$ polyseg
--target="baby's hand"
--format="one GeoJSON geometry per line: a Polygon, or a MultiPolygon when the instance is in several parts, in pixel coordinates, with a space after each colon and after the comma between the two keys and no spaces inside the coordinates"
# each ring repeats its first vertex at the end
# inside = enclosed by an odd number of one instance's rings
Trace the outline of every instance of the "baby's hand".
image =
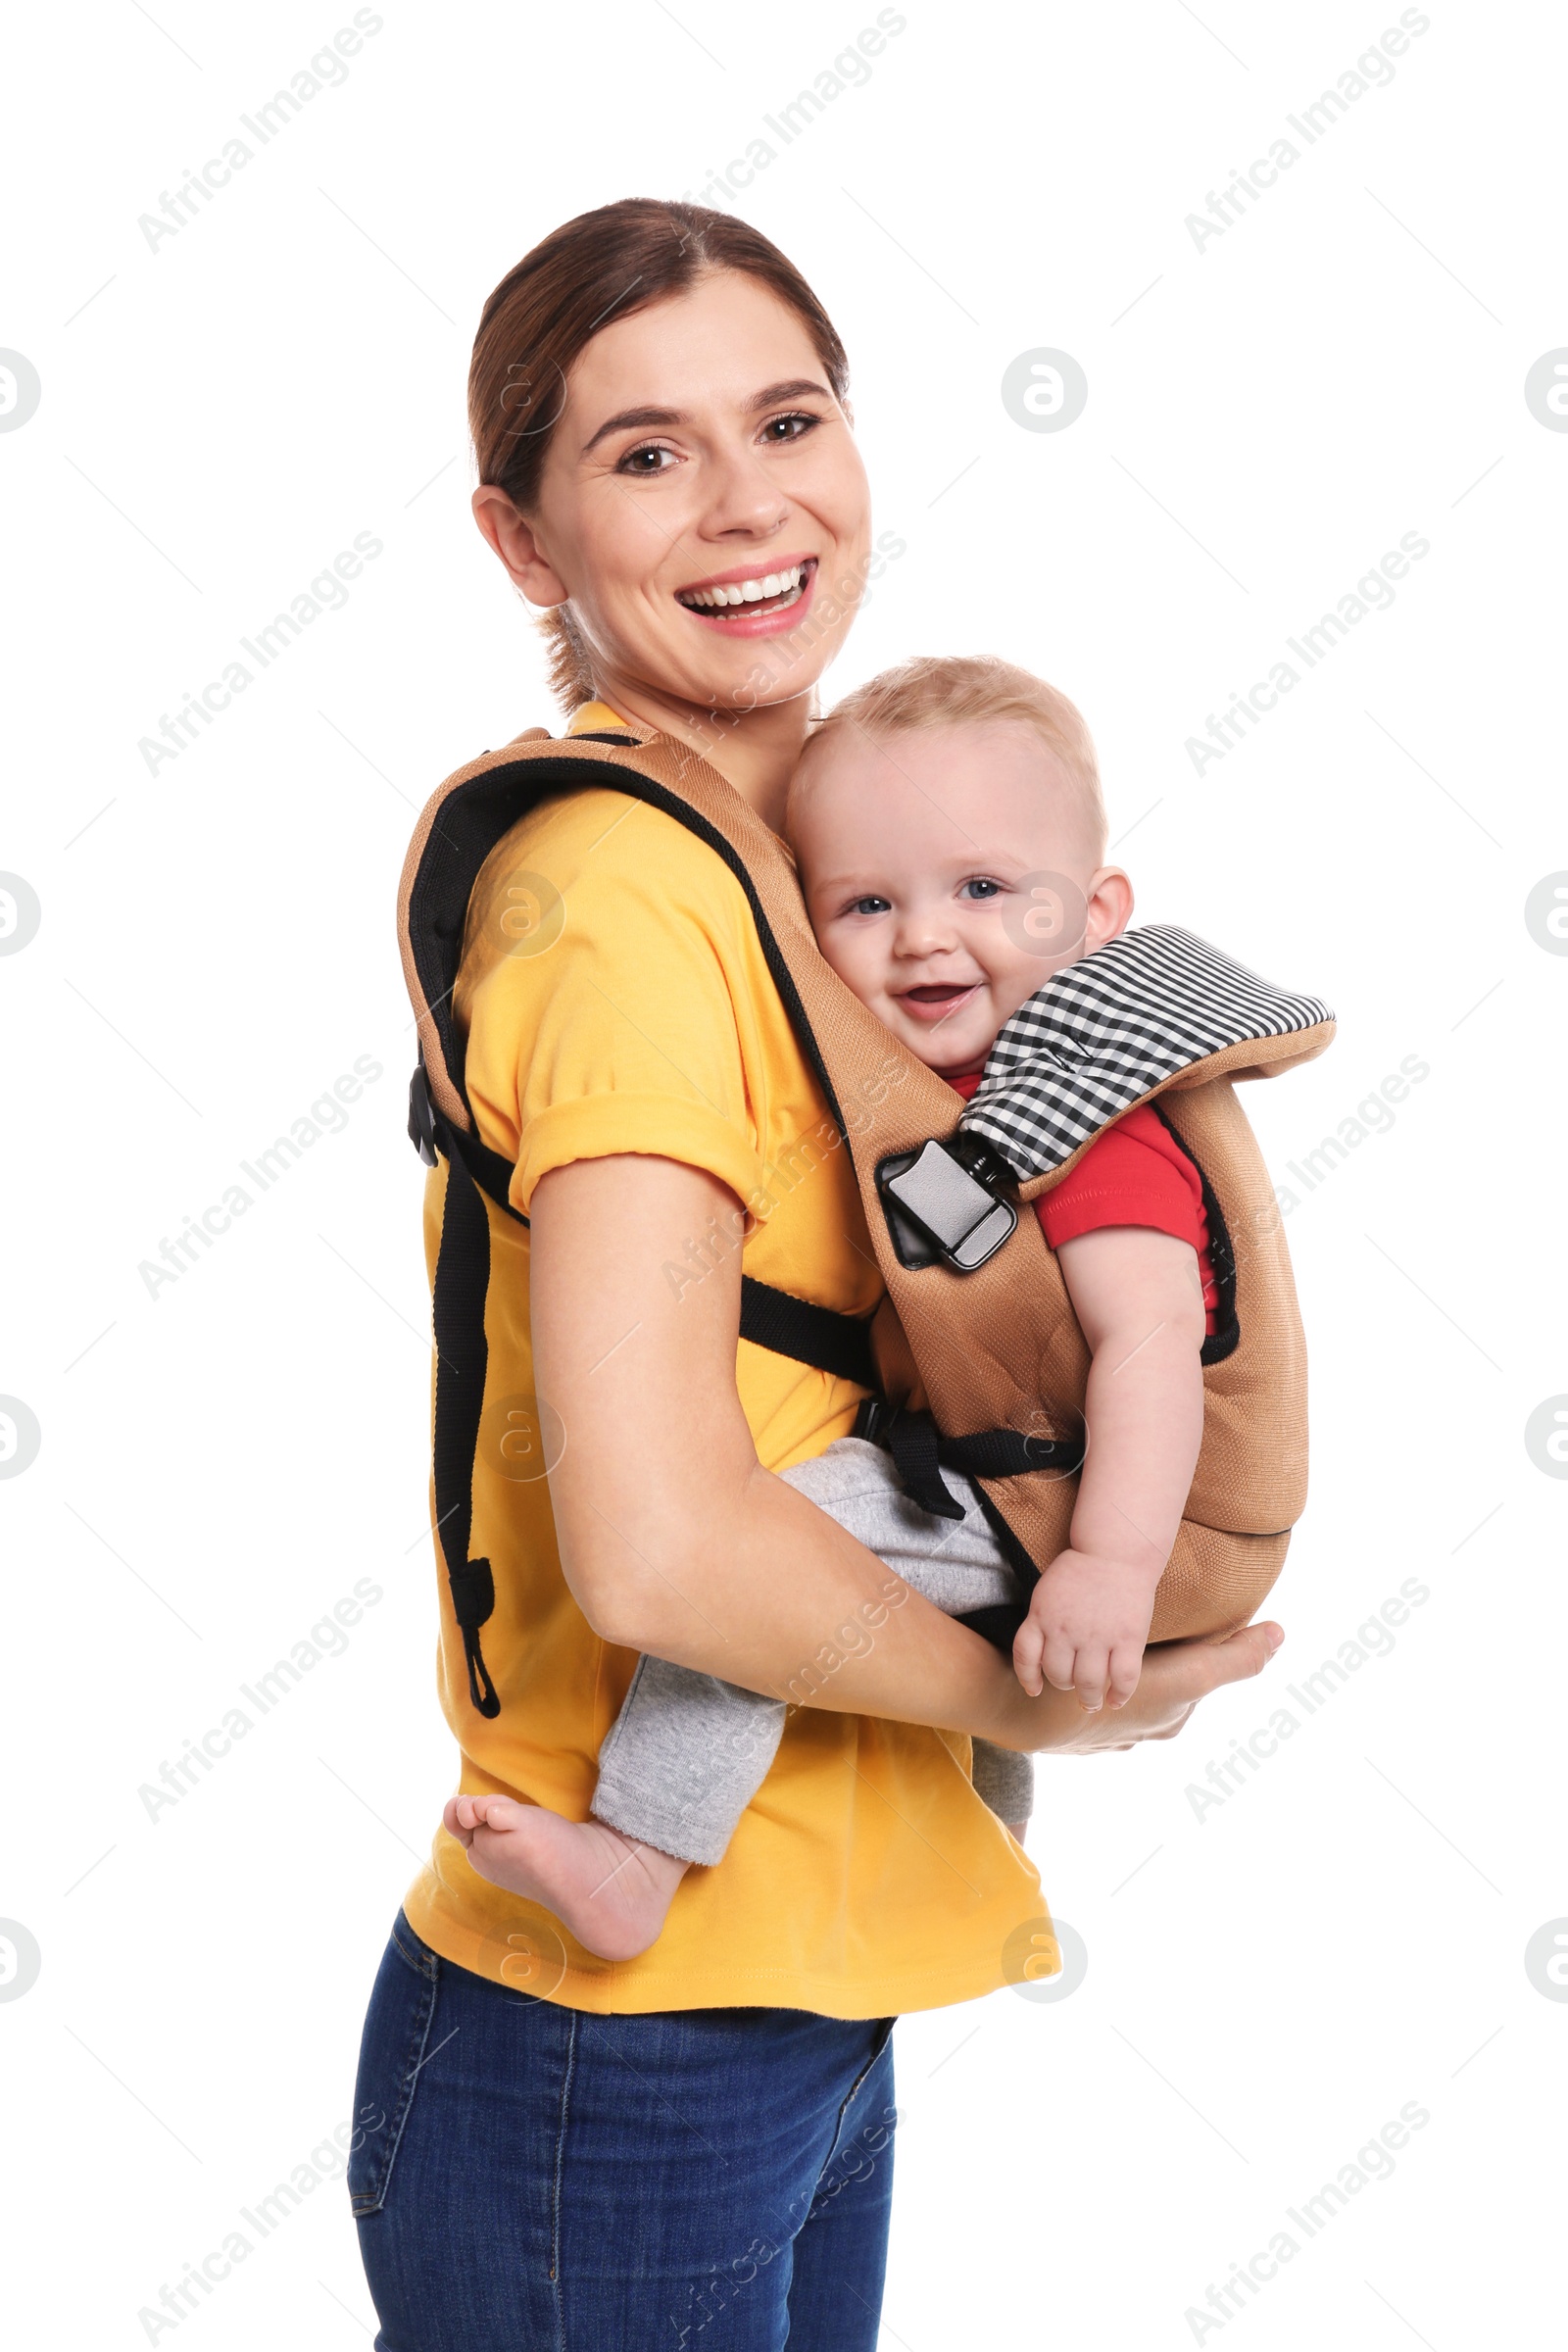
{"type": "Polygon", "coordinates": [[[1155,1590],[1147,1568],[1130,1566],[1124,1561],[1069,1549],[1058,1554],[1043,1572],[1034,1592],[1028,1616],[1014,1638],[1013,1661],[1020,1684],[1031,1696],[1041,1696],[1044,1681],[1060,1690],[1075,1690],[1086,1710],[1097,1711],[1108,1695],[1111,1708],[1121,1708],[1137,1690],[1155,1590]]]}

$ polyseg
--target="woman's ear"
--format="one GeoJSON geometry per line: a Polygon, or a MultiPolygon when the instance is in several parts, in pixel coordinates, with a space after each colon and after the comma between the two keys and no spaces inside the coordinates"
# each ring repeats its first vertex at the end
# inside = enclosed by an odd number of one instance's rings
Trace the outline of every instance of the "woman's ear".
{"type": "Polygon", "coordinates": [[[1086,943],[1090,951],[1104,945],[1124,932],[1135,906],[1131,880],[1122,868],[1100,867],[1090,878],[1087,890],[1086,943]]]}
{"type": "Polygon", "coordinates": [[[567,602],[569,592],[540,547],[534,529],[503,489],[493,484],[482,484],[474,491],[471,504],[478,528],[526,601],[539,608],[552,608],[567,602]]]}

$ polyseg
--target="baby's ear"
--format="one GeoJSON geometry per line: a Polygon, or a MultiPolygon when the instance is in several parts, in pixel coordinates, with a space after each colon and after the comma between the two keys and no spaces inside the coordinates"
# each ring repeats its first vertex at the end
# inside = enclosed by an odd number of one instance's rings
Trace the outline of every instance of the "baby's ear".
{"type": "Polygon", "coordinates": [[[1127,873],[1119,867],[1105,866],[1098,869],[1090,878],[1086,892],[1087,911],[1086,938],[1089,949],[1101,947],[1119,936],[1126,928],[1134,909],[1133,886],[1127,873]]]}

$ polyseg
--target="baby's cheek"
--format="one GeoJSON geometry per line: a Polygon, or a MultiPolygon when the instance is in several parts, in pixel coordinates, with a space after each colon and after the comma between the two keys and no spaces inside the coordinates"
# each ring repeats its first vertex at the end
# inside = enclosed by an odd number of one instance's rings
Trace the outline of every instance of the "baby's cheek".
{"type": "Polygon", "coordinates": [[[1071,957],[1045,952],[1028,942],[1017,944],[1000,924],[997,933],[988,941],[980,959],[987,971],[993,1004],[999,1017],[999,1026],[1039,991],[1071,957]]]}
{"type": "Polygon", "coordinates": [[[1034,960],[1013,957],[1001,969],[994,968],[989,974],[992,1006],[999,1030],[1044,984],[1050,973],[1034,960]]]}
{"type": "Polygon", "coordinates": [[[835,925],[827,925],[817,934],[818,944],[825,958],[838,975],[862,1002],[870,1002],[883,992],[887,974],[887,956],[874,932],[857,931],[835,925]]]}

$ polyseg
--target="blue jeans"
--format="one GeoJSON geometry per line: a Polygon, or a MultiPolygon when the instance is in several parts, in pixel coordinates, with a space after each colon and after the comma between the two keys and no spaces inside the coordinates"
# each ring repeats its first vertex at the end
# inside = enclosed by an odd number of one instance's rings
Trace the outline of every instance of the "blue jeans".
{"type": "Polygon", "coordinates": [[[376,1980],[363,2035],[348,2179],[369,2288],[380,2322],[375,2352],[874,2352],[891,2203],[894,2110],[891,2021],[844,2022],[794,2010],[732,2008],[602,2017],[540,2000],[466,1971],[432,1953],[399,1913],[376,1980]]]}

